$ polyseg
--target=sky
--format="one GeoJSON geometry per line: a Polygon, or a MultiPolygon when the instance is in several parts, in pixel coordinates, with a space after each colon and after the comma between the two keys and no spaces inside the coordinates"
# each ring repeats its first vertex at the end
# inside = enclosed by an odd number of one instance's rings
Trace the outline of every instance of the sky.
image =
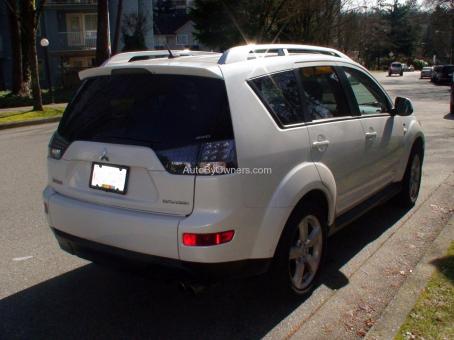
{"type": "MultiPolygon", "coordinates": [[[[365,6],[369,7],[373,7],[377,5],[377,0],[343,0],[346,4],[346,9],[348,10],[360,8],[365,6]]],[[[386,0],[382,2],[389,4],[393,4],[395,0],[386,0]]],[[[424,5],[424,0],[417,0],[418,5],[424,5]]],[[[406,0],[399,0],[399,3],[403,3],[402,4],[406,2],[406,0]]]]}

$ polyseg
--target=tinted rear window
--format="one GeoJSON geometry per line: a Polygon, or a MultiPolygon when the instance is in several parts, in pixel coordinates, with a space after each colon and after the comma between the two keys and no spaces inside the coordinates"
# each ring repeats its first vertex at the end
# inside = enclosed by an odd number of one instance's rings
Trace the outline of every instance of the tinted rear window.
{"type": "Polygon", "coordinates": [[[443,66],[443,67],[442,71],[446,73],[450,73],[454,71],[454,66],[443,66]]]}
{"type": "Polygon", "coordinates": [[[148,146],[158,149],[189,144],[201,140],[217,140],[234,138],[225,87],[223,80],[192,76],[170,75],[145,74],[126,74],[96,77],[86,80],[81,89],[66,111],[58,129],[59,133],[70,142],[77,140],[83,140],[148,146]]]}

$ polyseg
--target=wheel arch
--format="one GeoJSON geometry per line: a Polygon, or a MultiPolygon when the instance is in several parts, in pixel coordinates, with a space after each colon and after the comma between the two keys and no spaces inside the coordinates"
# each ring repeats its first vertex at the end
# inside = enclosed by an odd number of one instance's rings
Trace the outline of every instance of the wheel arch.
{"type": "Polygon", "coordinates": [[[321,211],[323,211],[323,215],[324,221],[321,222],[325,224],[328,222],[329,214],[329,202],[325,192],[319,189],[313,189],[302,196],[290,213],[281,231],[279,238],[275,248],[273,258],[276,254],[276,252],[286,229],[289,225],[289,222],[293,219],[303,210],[306,205],[311,204],[316,204],[321,207],[321,211]]]}
{"type": "Polygon", "coordinates": [[[403,179],[411,154],[415,149],[420,149],[422,156],[422,161],[424,158],[425,142],[425,138],[420,125],[414,118],[409,124],[408,131],[405,142],[404,146],[405,150],[403,156],[406,161],[400,163],[398,170],[396,174],[396,181],[400,181],[403,179]]]}
{"type": "Polygon", "coordinates": [[[413,142],[410,154],[414,151],[418,150],[419,151],[421,152],[422,158],[424,158],[425,143],[424,138],[420,135],[421,136],[417,136],[413,142]]]}
{"type": "Polygon", "coordinates": [[[334,222],[335,210],[336,190],[335,181],[333,176],[329,169],[323,169],[319,172],[319,167],[313,163],[301,167],[286,178],[276,191],[268,207],[263,215],[262,222],[256,239],[251,252],[251,257],[271,257],[273,256],[284,229],[292,215],[308,200],[313,200],[321,203],[326,213],[326,222],[329,226],[334,222]]]}

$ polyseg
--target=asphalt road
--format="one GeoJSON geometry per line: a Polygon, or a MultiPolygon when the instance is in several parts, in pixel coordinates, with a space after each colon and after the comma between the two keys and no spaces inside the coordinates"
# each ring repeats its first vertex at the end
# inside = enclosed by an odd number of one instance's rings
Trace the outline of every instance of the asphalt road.
{"type": "MultiPolygon", "coordinates": [[[[454,156],[452,145],[454,134],[454,117],[447,115],[449,107],[449,87],[432,85],[426,80],[418,80],[418,73],[407,73],[402,77],[386,77],[383,72],[376,76],[393,96],[398,94],[413,99],[417,118],[422,122],[427,140],[422,190],[418,208],[409,211],[401,211],[388,204],[377,208],[330,239],[328,262],[321,284],[310,298],[304,301],[284,301],[276,299],[272,293],[263,288],[263,278],[221,284],[196,297],[179,291],[175,283],[157,281],[104,269],[60,251],[45,221],[40,193],[46,184],[46,146],[56,124],[0,131],[0,339],[20,338],[247,338],[301,336],[301,331],[311,323],[317,324],[328,316],[322,312],[324,306],[334,305],[330,318],[333,324],[341,321],[342,313],[336,315],[335,308],[343,309],[346,303],[340,294],[351,288],[356,278],[352,275],[374,259],[374,249],[388,248],[398,250],[390,240],[392,235],[403,228],[419,210],[419,218],[430,217],[424,205],[447,180],[453,170],[454,156]]],[[[328,330],[311,327],[312,338],[328,330]]],[[[346,329],[346,337],[357,337],[361,335],[346,329]]],[[[382,307],[376,307],[375,318],[382,307]]],[[[425,248],[417,249],[420,256],[425,248]]]]}

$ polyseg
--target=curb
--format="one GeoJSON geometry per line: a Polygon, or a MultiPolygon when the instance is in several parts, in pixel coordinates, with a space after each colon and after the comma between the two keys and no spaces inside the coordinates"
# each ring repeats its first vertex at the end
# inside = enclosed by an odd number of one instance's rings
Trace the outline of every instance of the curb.
{"type": "Polygon", "coordinates": [[[411,310],[434,272],[436,268],[430,263],[436,259],[445,256],[450,243],[454,240],[454,216],[451,216],[448,222],[434,241],[432,245],[425,254],[415,268],[413,272],[407,279],[383,312],[380,318],[370,330],[365,337],[366,340],[381,339],[393,339],[406,319],[411,310]]]}
{"type": "Polygon", "coordinates": [[[44,124],[49,123],[56,122],[60,121],[61,117],[62,116],[57,116],[59,117],[42,118],[16,122],[6,123],[0,124],[0,130],[8,129],[12,128],[28,126],[44,124]]]}

